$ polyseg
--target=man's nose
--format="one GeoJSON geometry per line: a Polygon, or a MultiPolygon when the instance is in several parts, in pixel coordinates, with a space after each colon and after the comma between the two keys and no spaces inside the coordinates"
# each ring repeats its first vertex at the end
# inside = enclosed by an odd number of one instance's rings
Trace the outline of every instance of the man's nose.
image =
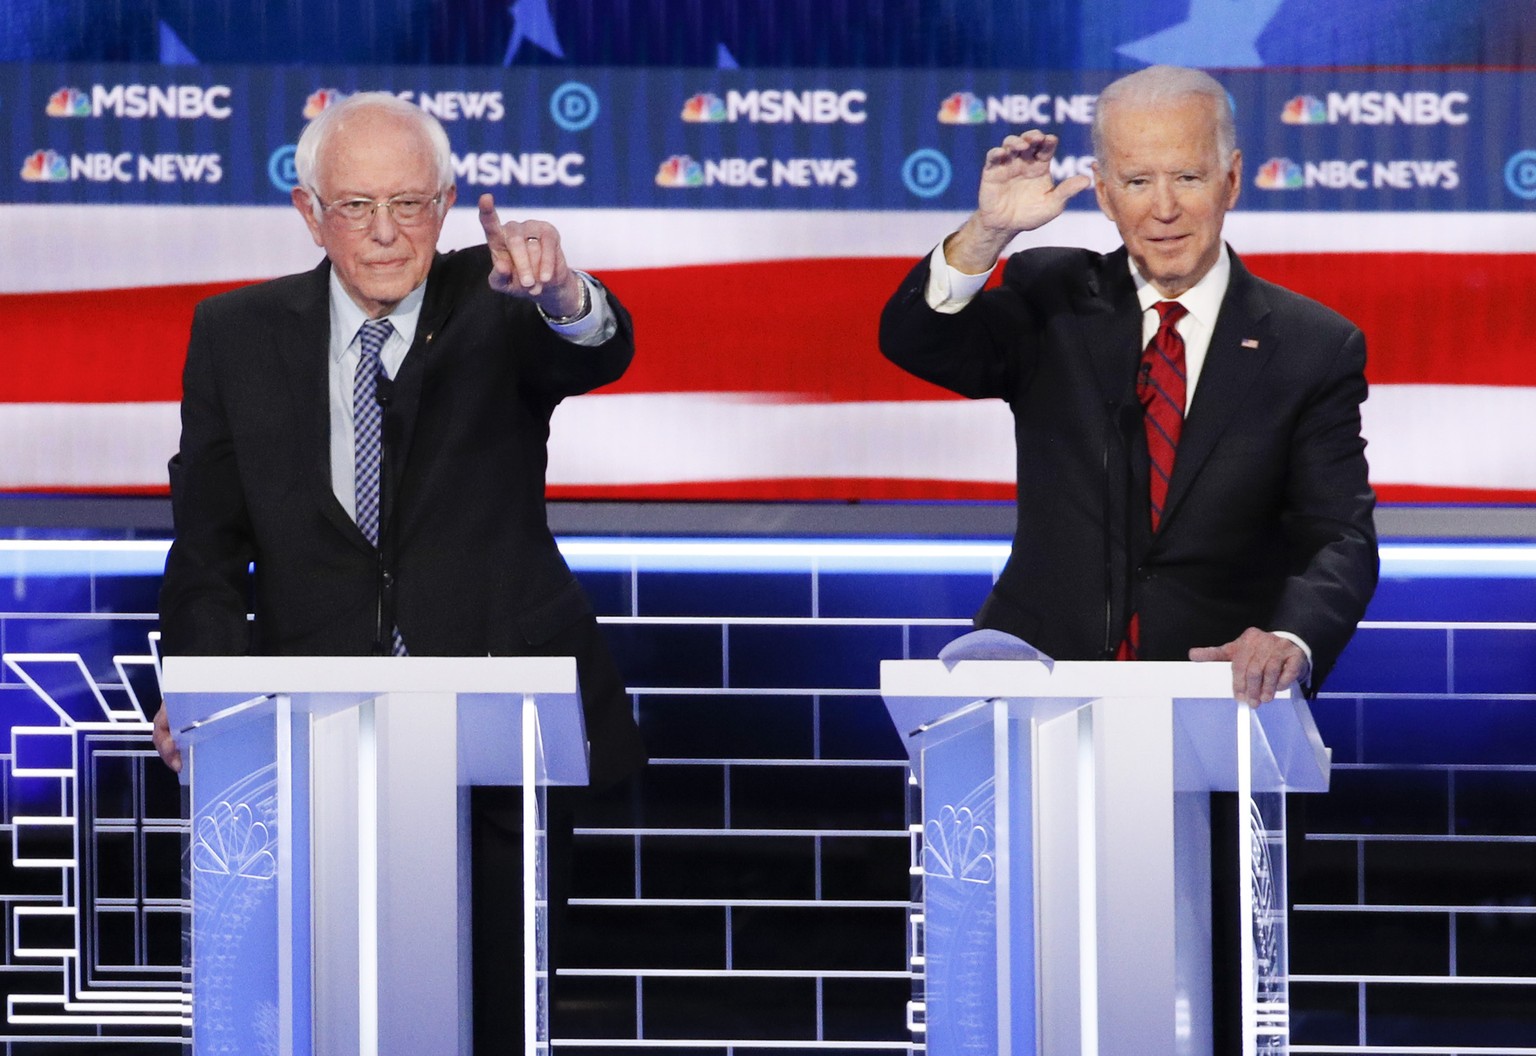
{"type": "Polygon", "coordinates": [[[378,204],[371,215],[368,229],[371,239],[386,244],[393,242],[398,235],[398,227],[390,208],[387,204],[378,204]]]}
{"type": "Polygon", "coordinates": [[[1168,181],[1159,181],[1154,188],[1153,206],[1155,215],[1162,220],[1171,220],[1177,218],[1181,210],[1177,192],[1173,184],[1168,181]]]}

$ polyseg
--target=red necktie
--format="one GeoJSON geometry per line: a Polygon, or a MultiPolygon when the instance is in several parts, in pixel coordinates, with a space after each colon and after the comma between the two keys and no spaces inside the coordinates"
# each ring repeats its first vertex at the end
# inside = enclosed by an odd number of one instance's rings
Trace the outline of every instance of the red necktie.
{"type": "Polygon", "coordinates": [[[1152,530],[1156,531],[1159,526],[1173,470],[1177,447],[1181,433],[1186,399],[1185,345],[1175,326],[1188,310],[1176,301],[1160,301],[1155,306],[1160,316],[1159,327],[1143,353],[1138,378],[1138,397],[1145,410],[1144,421],[1150,464],[1150,505],[1152,530]]]}
{"type": "MultiPolygon", "coordinates": [[[[1188,310],[1177,301],[1160,301],[1155,305],[1160,317],[1158,329],[1142,354],[1137,381],[1137,395],[1144,409],[1144,424],[1149,456],[1149,490],[1151,526],[1154,532],[1158,529],[1165,504],[1182,428],[1186,399],[1185,344],[1175,327],[1188,310]]],[[[1139,613],[1133,612],[1115,659],[1137,659],[1139,647],[1139,613]]]]}

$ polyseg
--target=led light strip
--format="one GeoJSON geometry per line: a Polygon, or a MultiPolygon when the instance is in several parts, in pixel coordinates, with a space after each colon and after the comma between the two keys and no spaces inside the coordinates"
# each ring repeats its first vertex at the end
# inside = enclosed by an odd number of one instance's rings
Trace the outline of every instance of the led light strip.
{"type": "MultiPolygon", "coordinates": [[[[560,539],[560,550],[578,571],[637,567],[661,569],[739,569],[796,568],[810,565],[868,564],[870,571],[880,571],[883,564],[891,574],[914,572],[973,571],[1007,560],[1011,546],[1005,541],[842,539],[772,539],[575,537],[560,539]]],[[[162,570],[169,540],[72,540],[0,539],[0,574],[46,577],[80,574],[154,574],[162,570]]],[[[1391,543],[1380,546],[1382,574],[1433,577],[1487,576],[1505,578],[1536,577],[1536,543],[1391,543]]]]}

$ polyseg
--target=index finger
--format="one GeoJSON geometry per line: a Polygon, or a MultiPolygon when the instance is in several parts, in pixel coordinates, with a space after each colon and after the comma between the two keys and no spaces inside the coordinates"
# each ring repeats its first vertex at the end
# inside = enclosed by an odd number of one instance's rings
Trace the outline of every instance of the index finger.
{"type": "Polygon", "coordinates": [[[484,192],[480,197],[478,203],[479,217],[489,248],[494,256],[509,256],[509,251],[504,232],[495,207],[492,195],[484,192]]]}

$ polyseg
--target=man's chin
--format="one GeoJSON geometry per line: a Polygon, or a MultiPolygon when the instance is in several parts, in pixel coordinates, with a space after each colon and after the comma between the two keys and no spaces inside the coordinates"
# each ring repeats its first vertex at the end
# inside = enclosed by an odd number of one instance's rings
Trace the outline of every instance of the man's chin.
{"type": "Polygon", "coordinates": [[[372,304],[392,307],[400,302],[411,293],[413,287],[408,282],[370,283],[359,290],[364,299],[372,304]]]}
{"type": "Polygon", "coordinates": [[[1173,289],[1184,290],[1193,285],[1194,262],[1178,259],[1160,259],[1154,256],[1149,262],[1145,273],[1146,277],[1161,290],[1173,289]]]}

